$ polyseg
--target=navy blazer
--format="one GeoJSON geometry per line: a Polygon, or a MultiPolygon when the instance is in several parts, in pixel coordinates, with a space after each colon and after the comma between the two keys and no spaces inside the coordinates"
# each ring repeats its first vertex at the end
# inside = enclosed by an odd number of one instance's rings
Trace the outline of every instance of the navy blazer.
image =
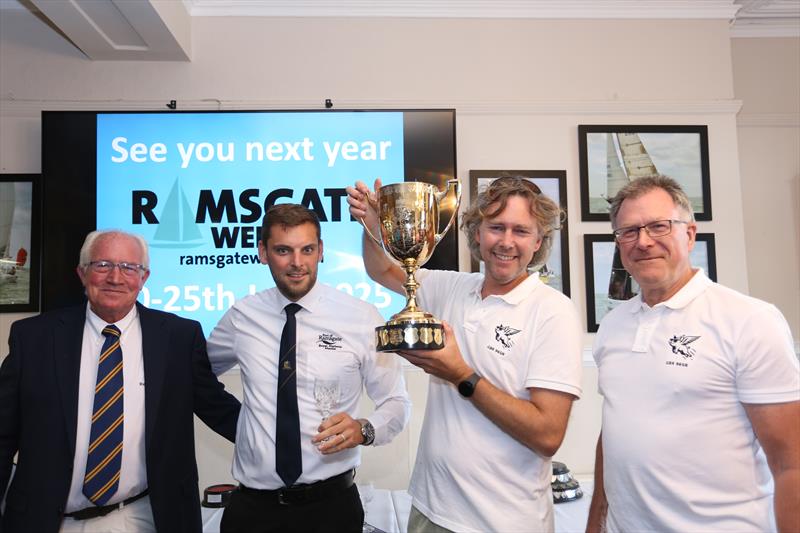
{"type": "MultiPolygon", "coordinates": [[[[9,353],[0,368],[0,502],[6,489],[14,455],[19,451],[16,471],[6,496],[6,509],[0,521],[0,532],[58,532],[63,515],[71,482],[75,449],[81,347],[86,310],[84,305],[20,320],[12,324],[9,340],[9,353]]],[[[205,340],[200,323],[138,305],[142,335],[145,388],[145,453],[150,502],[157,530],[163,532],[198,532],[202,530],[194,436],[193,412],[212,429],[233,442],[241,403],[225,390],[212,371],[207,357],[205,340]]]]}

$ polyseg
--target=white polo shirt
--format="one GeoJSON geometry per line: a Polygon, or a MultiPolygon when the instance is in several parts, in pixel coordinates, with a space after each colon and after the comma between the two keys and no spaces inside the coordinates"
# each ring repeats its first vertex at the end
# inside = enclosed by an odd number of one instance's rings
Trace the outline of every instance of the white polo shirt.
{"type": "MultiPolygon", "coordinates": [[[[550,458],[539,455],[503,431],[468,400],[460,396],[455,385],[431,376],[426,409],[415,466],[409,489],[415,507],[433,522],[450,530],[480,532],[553,531],[553,503],[550,485],[552,470],[550,458]]],[[[495,386],[519,399],[530,399],[529,388],[545,388],[580,396],[582,334],[574,306],[566,296],[542,283],[537,276],[531,276],[507,294],[481,299],[482,274],[422,270],[416,275],[422,284],[418,294],[418,306],[452,325],[462,355],[468,364],[495,386]]]]}
{"type": "MultiPolygon", "coordinates": [[[[402,431],[410,415],[410,401],[407,394],[399,357],[392,353],[376,353],[374,327],[384,322],[374,306],[321,283],[316,283],[309,293],[296,302],[303,307],[296,315],[297,333],[296,361],[297,371],[297,396],[300,420],[302,472],[296,483],[311,483],[332,477],[360,464],[360,446],[329,455],[322,455],[311,442],[323,418],[314,400],[314,378],[338,378],[340,383],[340,400],[333,413],[345,412],[354,418],[358,418],[358,405],[363,387],[377,407],[368,417],[375,429],[375,445],[386,444],[402,431]]],[[[275,449],[277,378],[280,337],[286,320],[284,308],[290,302],[275,287],[239,300],[221,319],[208,340],[208,352],[213,371],[218,375],[238,363],[240,367],[244,397],[238,424],[232,472],[235,479],[249,488],[276,489],[285,485],[275,471],[275,449]]]]}
{"type": "Polygon", "coordinates": [[[610,531],[774,531],[769,514],[772,503],[772,481],[766,460],[742,404],[780,403],[800,400],[800,373],[788,324],[778,310],[772,305],[714,283],[700,270],[675,296],[651,308],[637,296],[616,308],[603,319],[594,342],[594,354],[599,370],[599,392],[604,396],[602,430],[604,486],[608,504],[607,526],[610,531]]]}

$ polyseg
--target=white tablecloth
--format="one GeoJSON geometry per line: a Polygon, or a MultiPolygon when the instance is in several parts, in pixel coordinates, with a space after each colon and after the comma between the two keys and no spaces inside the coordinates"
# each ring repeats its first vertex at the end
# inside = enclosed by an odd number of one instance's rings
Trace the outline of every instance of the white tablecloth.
{"type": "MultiPolygon", "coordinates": [[[[411,498],[405,490],[394,490],[376,489],[369,485],[359,485],[359,490],[365,510],[365,519],[368,524],[388,533],[405,533],[407,529],[408,519],[411,506],[411,498]]],[[[584,494],[583,498],[572,502],[561,503],[555,505],[555,533],[582,533],[585,529],[592,492],[593,484],[592,480],[580,480],[584,494]]],[[[223,509],[202,508],[203,528],[204,533],[218,533],[223,509]]]]}
{"type": "Polygon", "coordinates": [[[584,494],[582,498],[571,502],[558,503],[554,505],[555,513],[555,533],[583,533],[586,528],[590,502],[592,497],[593,487],[593,480],[589,479],[585,480],[579,479],[580,486],[584,494]]]}

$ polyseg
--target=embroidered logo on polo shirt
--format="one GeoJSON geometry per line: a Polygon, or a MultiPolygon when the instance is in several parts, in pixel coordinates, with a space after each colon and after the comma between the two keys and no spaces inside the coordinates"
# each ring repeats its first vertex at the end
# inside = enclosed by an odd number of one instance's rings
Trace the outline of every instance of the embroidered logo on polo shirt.
{"type": "Polygon", "coordinates": [[[342,348],[342,337],[331,333],[321,333],[318,337],[318,347],[327,350],[337,350],[342,348]]]}
{"type": "Polygon", "coordinates": [[[495,339],[501,343],[503,347],[507,348],[511,348],[514,344],[512,337],[520,332],[521,330],[500,324],[495,327],[495,339]]]}
{"type": "Polygon", "coordinates": [[[700,336],[682,335],[673,335],[668,342],[673,354],[682,356],[684,360],[692,359],[696,353],[696,350],[690,345],[701,337],[700,336]]]}

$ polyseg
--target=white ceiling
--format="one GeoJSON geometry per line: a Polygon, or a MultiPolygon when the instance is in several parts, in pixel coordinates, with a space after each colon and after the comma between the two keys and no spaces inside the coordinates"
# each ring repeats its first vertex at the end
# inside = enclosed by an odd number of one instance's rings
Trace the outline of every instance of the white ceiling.
{"type": "Polygon", "coordinates": [[[152,60],[191,61],[191,17],[240,16],[291,17],[370,17],[473,18],[606,19],[611,18],[664,19],[724,19],[730,21],[732,37],[800,37],[800,0],[181,0],[0,0],[0,16],[7,10],[26,10],[43,19],[52,27],[67,38],[91,60],[152,60]]]}

